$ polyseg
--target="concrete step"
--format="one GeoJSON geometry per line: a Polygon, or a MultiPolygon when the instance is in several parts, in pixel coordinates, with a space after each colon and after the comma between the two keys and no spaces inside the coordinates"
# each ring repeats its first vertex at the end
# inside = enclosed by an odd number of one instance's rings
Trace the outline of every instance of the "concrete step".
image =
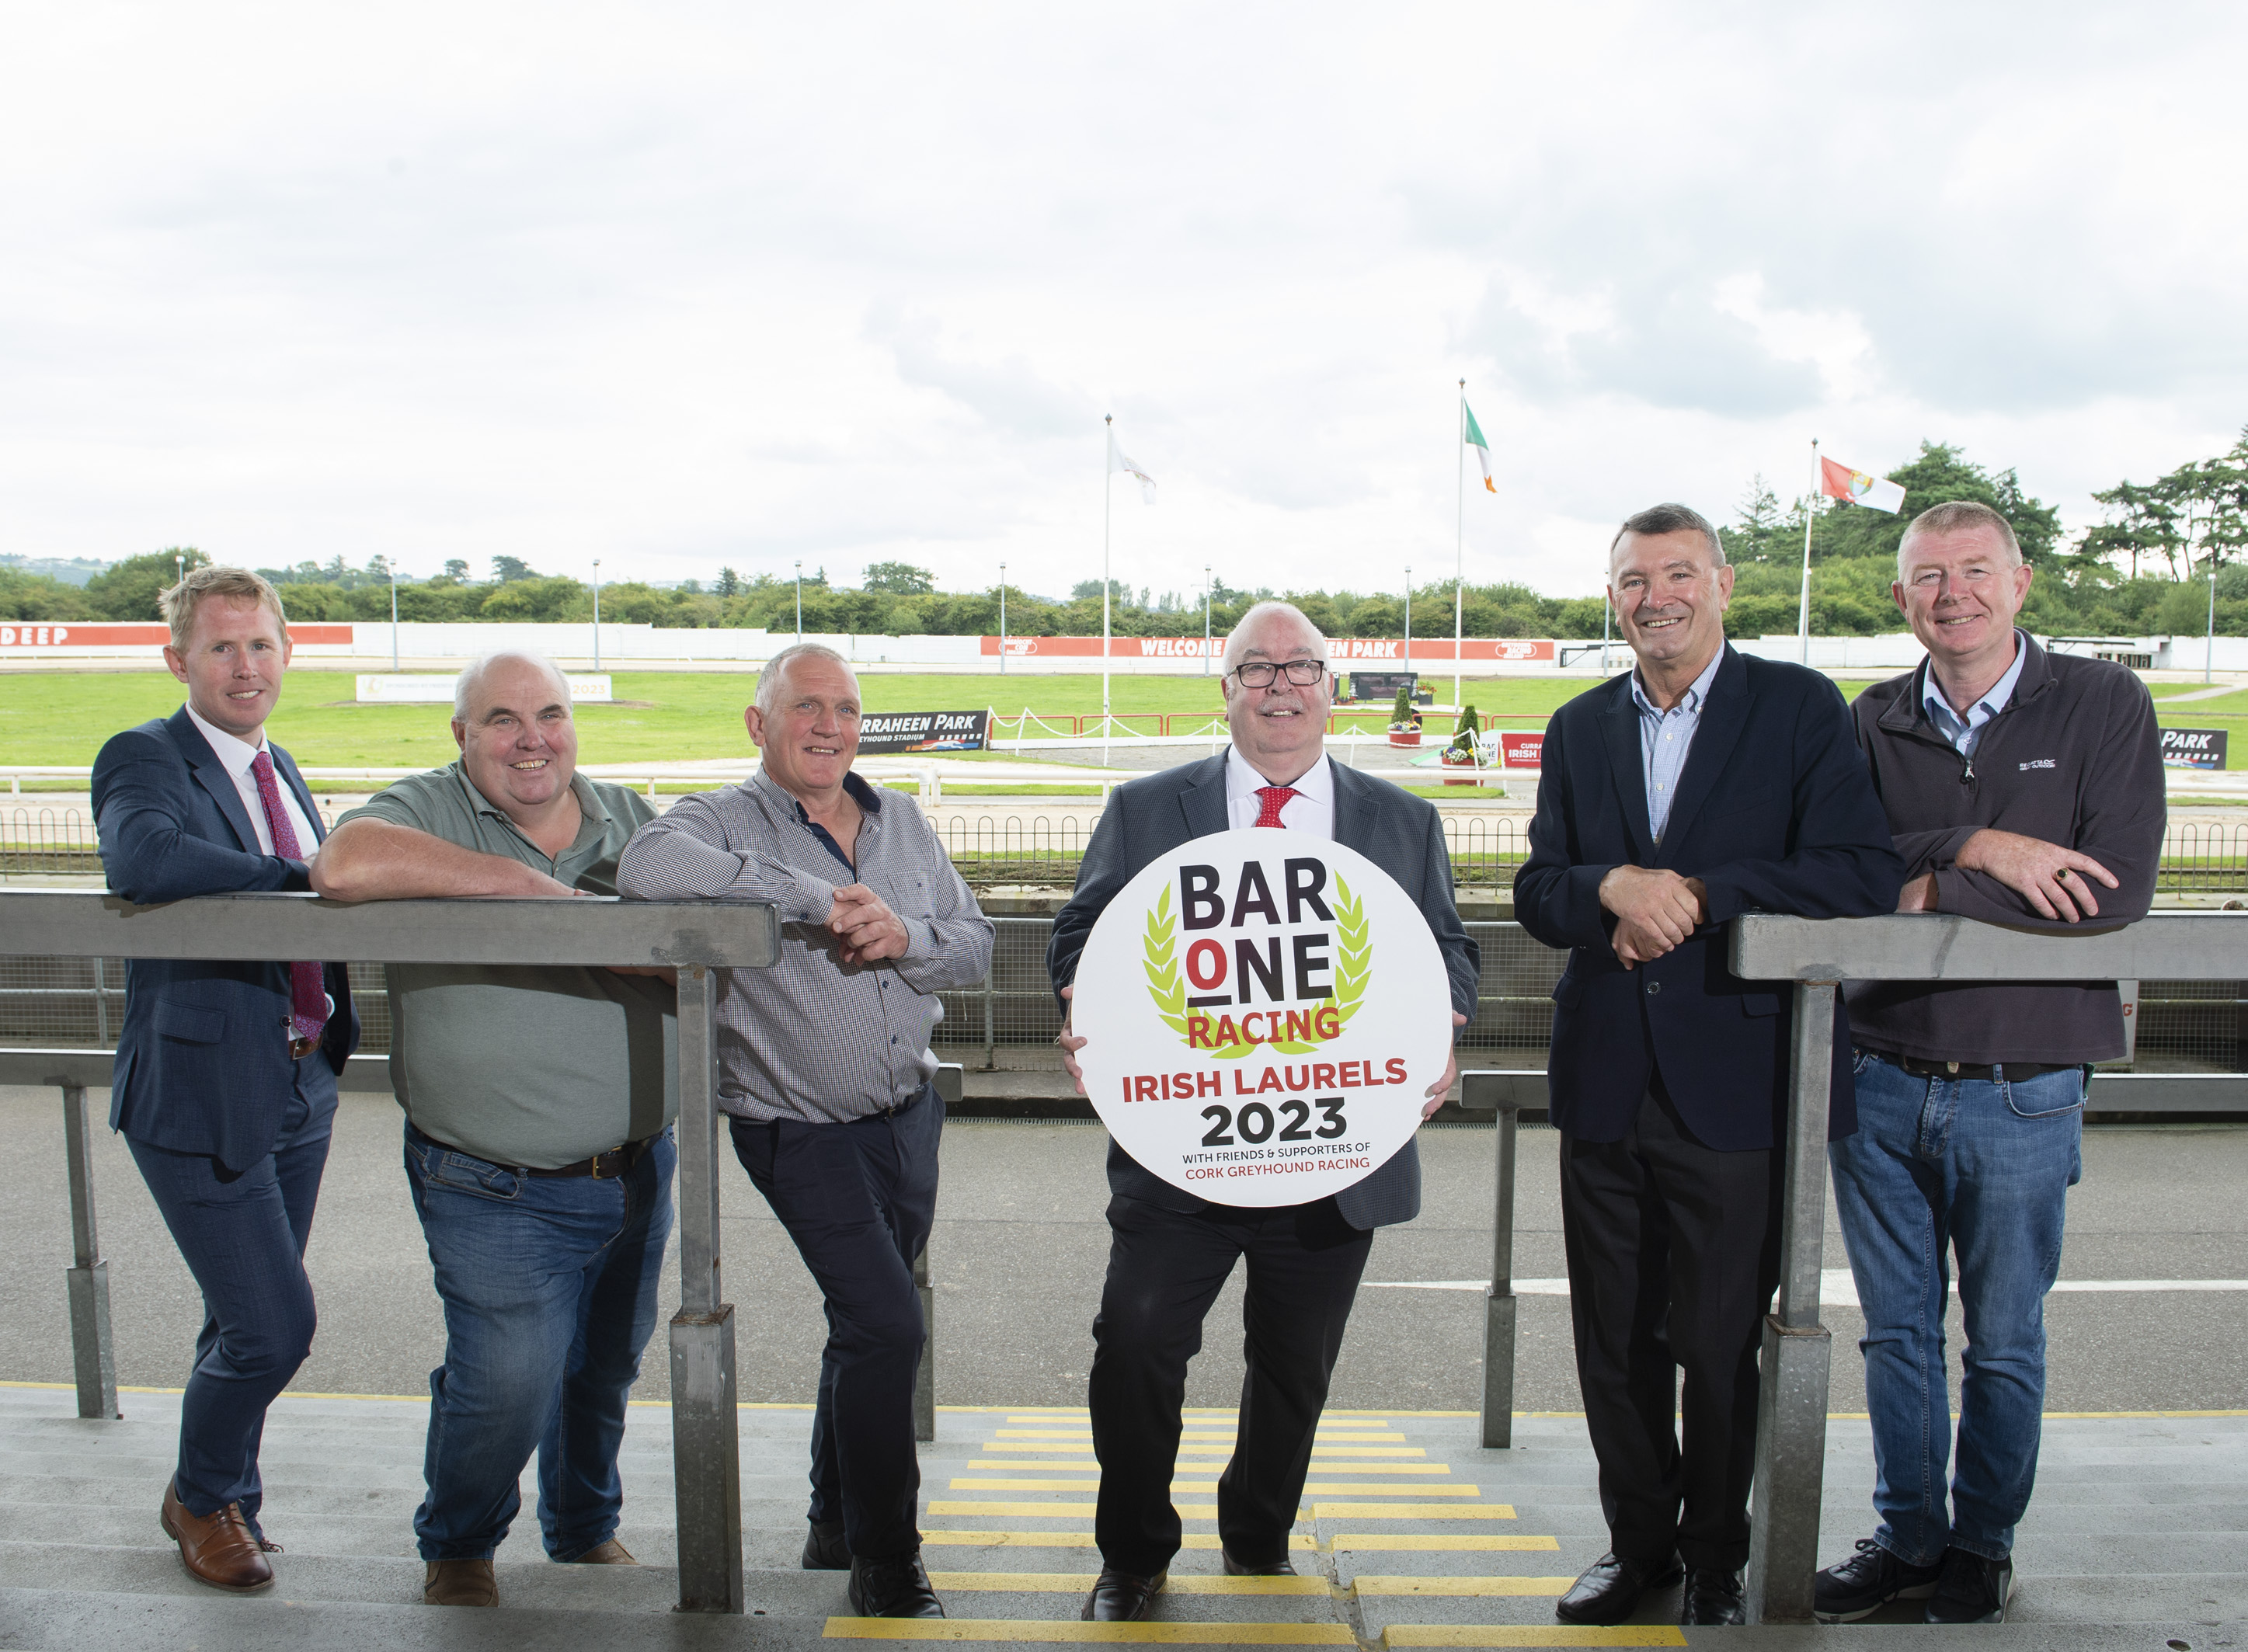
{"type": "MultiPolygon", "coordinates": [[[[1676,1631],[1675,1593],[1648,1599],[1635,1623],[1590,1635],[1554,1624],[1552,1599],[1607,1546],[1581,1418],[1523,1416],[1511,1452],[1482,1451],[1468,1414],[1333,1414],[1323,1426],[1312,1479],[1349,1464],[1349,1491],[1310,1496],[1291,1547],[1299,1577],[1235,1580],[1222,1576],[1208,1478],[1229,1447],[1230,1413],[1192,1412],[1176,1499],[1189,1514],[1186,1544],[1153,1622],[1087,1626],[1076,1614],[1095,1572],[1083,1410],[948,1407],[923,1453],[925,1558],[951,1616],[941,1621],[865,1621],[850,1616],[843,1574],[799,1570],[810,1411],[803,1407],[746,1407],[741,1414],[746,1614],[730,1619],[677,1615],[668,1408],[633,1407],[622,1457],[625,1542],[645,1563],[634,1568],[554,1566],[541,1557],[528,1473],[523,1515],[496,1563],[504,1607],[495,1613],[423,1607],[413,1536],[426,1402],[288,1395],[274,1408],[266,1435],[267,1525],[285,1547],[272,1591],[247,1600],[221,1595],[188,1579],[155,1518],[176,1437],[177,1395],[130,1392],[120,1422],[77,1420],[67,1389],[0,1389],[0,1649],[311,1648],[769,1648],[867,1639],[1008,1645],[1119,1642],[1192,1645],[1410,1647],[1679,1646],[1739,1632],[1676,1631]]],[[[1979,1649],[2231,1647],[2248,1602],[2248,1416],[2049,1418],[2039,1496],[2015,1551],[2019,1579],[2010,1624],[1963,1632],[1979,1649]]],[[[1869,1525],[1870,1454],[1861,1418],[1831,1423],[1822,1552],[1840,1555],[1869,1525]]],[[[1753,1630],[1760,1645],[1791,1649],[1874,1631],[1865,1628],[1753,1630]]],[[[1899,1606],[1882,1626],[1920,1642],[1916,1607],[1899,1606]]]]}

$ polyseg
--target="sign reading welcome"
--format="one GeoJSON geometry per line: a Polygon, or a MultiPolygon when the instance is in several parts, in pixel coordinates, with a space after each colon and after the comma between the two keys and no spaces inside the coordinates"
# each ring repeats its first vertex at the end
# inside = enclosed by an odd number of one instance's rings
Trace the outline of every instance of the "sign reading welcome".
{"type": "Polygon", "coordinates": [[[1078,1056],[1089,1098],[1123,1150],[1164,1181],[1219,1204],[1259,1207],[1306,1203],[1352,1186],[1392,1157],[1417,1129],[1428,1087],[1443,1074],[1451,1043],[1450,984],[1437,946],[1421,912],[1379,866],[1343,845],[1308,833],[1252,827],[1193,840],[1149,865],[1112,901],[1086,941],[1072,997],[1073,1029],[1089,1040],[1078,1056]]]}

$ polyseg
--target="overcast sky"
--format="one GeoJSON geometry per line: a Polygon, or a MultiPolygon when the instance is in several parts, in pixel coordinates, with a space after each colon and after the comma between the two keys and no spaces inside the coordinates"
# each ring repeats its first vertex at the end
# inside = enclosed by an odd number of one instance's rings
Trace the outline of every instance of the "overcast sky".
{"type": "Polygon", "coordinates": [[[1758,472],[1785,495],[1806,486],[1810,438],[1861,469],[1902,463],[1923,436],[1958,442],[2086,524],[2091,490],[2222,449],[2248,416],[2241,64],[2248,12],[2204,5],[1130,5],[426,4],[0,4],[0,552],[113,559],[182,542],[253,566],[387,554],[416,573],[512,553],[544,572],[671,579],[912,560],[955,589],[1011,581],[1052,593],[1100,571],[1105,413],[1161,490],[1114,490],[1114,571],[1134,586],[1198,590],[1205,562],[1234,586],[1388,587],[1450,576],[1455,552],[1457,380],[1492,443],[1499,493],[1466,492],[1467,577],[1593,591],[1612,523],[1662,497],[1728,516],[1758,472]]]}

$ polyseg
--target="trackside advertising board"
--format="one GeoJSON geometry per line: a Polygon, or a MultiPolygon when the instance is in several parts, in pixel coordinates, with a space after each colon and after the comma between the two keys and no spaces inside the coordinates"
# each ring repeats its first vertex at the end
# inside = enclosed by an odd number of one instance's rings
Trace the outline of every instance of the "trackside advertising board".
{"type": "Polygon", "coordinates": [[[1088,1041],[1079,1055],[1088,1095],[1120,1147],[1163,1181],[1217,1203],[1256,1208],[1303,1203],[1351,1187],[1395,1155],[1417,1128],[1427,1088],[1443,1074],[1451,1042],[1450,986],[1438,949],[1422,913],[1380,867],[1345,846],[1310,833],[1252,827],[1193,840],[1149,865],[1112,901],[1088,938],[1075,979],[1072,1025],[1088,1041]]]}
{"type": "Polygon", "coordinates": [[[945,751],[977,751],[988,747],[990,711],[978,711],[863,714],[860,728],[860,752],[867,754],[945,751]]]}
{"type": "Polygon", "coordinates": [[[2227,765],[2228,731],[2221,730],[2194,730],[2167,728],[2160,731],[2160,757],[2165,765],[2208,770],[2224,770],[2227,765]]]}

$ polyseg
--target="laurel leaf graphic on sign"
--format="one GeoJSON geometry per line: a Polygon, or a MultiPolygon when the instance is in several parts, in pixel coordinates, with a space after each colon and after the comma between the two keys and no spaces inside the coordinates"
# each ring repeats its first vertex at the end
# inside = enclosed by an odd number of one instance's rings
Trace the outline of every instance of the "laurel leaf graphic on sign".
{"type": "Polygon", "coordinates": [[[1362,902],[1353,895],[1347,882],[1338,875],[1336,910],[1339,952],[1335,973],[1334,997],[1342,1023],[1347,1025],[1363,999],[1371,975],[1371,945],[1368,922],[1362,902]]]}
{"type": "Polygon", "coordinates": [[[1148,916],[1143,947],[1143,968],[1148,982],[1150,996],[1162,1019],[1183,1039],[1188,1032],[1185,996],[1173,955],[1175,922],[1170,911],[1169,889],[1167,886],[1155,907],[1148,916]]]}

